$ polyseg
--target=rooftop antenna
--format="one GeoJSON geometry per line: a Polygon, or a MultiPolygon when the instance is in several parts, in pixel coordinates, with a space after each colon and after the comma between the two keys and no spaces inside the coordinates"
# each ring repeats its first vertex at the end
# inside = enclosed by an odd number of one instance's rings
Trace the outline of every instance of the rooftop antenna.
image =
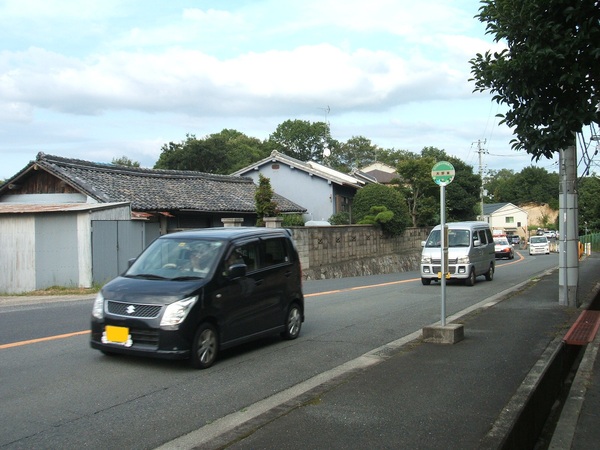
{"type": "MultiPolygon", "coordinates": [[[[330,124],[328,119],[328,115],[330,112],[330,108],[328,104],[325,108],[321,108],[325,113],[325,122],[328,128],[330,128],[330,124]]],[[[324,143],[323,154],[323,158],[327,158],[331,155],[331,151],[327,146],[327,142],[324,143]]]]}

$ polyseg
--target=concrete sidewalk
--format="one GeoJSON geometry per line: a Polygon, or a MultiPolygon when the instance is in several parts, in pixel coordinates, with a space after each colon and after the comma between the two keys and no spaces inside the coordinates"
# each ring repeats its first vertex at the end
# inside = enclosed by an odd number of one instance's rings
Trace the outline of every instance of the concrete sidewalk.
{"type": "MultiPolygon", "coordinates": [[[[563,337],[581,312],[597,296],[600,278],[600,257],[593,255],[580,262],[579,300],[584,304],[578,309],[558,305],[558,269],[542,276],[504,298],[486,303],[465,316],[448,320],[464,324],[465,339],[453,345],[424,343],[419,336],[400,346],[383,347],[371,356],[381,358],[376,363],[348,371],[224,433],[212,436],[209,440],[197,439],[203,433],[188,436],[187,445],[197,448],[268,449],[278,448],[295,449],[319,448],[348,449],[361,448],[462,449],[531,448],[538,442],[536,429],[541,429],[546,418],[541,409],[552,408],[556,401],[542,389],[559,391],[563,385],[549,368],[566,365],[563,337]]],[[[574,442],[573,448],[596,448],[600,441],[598,422],[600,407],[598,367],[592,363],[585,375],[585,398],[574,406],[567,401],[558,426],[545,429],[542,435],[543,449],[555,433],[554,448],[571,448],[563,442],[574,442]]],[[[597,340],[586,350],[598,353],[597,340]]],[[[181,442],[166,444],[164,448],[180,448],[181,442]]],[[[582,354],[583,350],[571,348],[571,353],[582,354]]]]}

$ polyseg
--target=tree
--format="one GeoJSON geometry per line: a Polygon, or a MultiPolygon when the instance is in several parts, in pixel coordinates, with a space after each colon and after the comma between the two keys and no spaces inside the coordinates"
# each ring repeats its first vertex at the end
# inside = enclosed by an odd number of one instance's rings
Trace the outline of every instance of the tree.
{"type": "Polygon", "coordinates": [[[262,220],[266,217],[274,217],[277,213],[277,204],[272,200],[273,196],[273,192],[269,178],[259,174],[259,185],[255,193],[255,202],[257,214],[258,215],[257,226],[264,226],[264,221],[262,220]]]}
{"type": "MultiPolygon", "coordinates": [[[[342,172],[348,173],[355,169],[367,166],[377,160],[378,147],[365,137],[361,136],[353,136],[344,143],[341,143],[337,149],[332,153],[330,163],[331,167],[342,172]]],[[[324,162],[328,162],[326,158],[324,162]]]]}
{"type": "Polygon", "coordinates": [[[431,171],[436,161],[431,156],[419,156],[415,154],[406,154],[405,158],[400,161],[397,166],[397,171],[399,175],[399,190],[403,193],[406,200],[413,227],[431,225],[436,215],[436,206],[440,203],[435,201],[435,196],[438,195],[438,190],[431,177],[431,171]]]}
{"type": "Polygon", "coordinates": [[[446,188],[446,195],[447,221],[462,221],[475,219],[480,209],[480,200],[481,178],[478,174],[473,174],[473,167],[468,165],[458,158],[452,157],[446,154],[446,152],[435,147],[425,147],[421,153],[422,157],[428,157],[433,158],[436,162],[443,161],[447,161],[451,163],[455,170],[455,176],[453,181],[446,188]]]}
{"type": "Polygon", "coordinates": [[[352,209],[353,221],[359,223],[368,216],[375,216],[380,213],[382,213],[378,222],[385,233],[392,235],[398,235],[402,233],[410,221],[405,200],[401,193],[390,187],[379,184],[370,184],[359,190],[354,197],[352,209]],[[372,210],[373,207],[385,207],[385,209],[372,210]]]}
{"type": "Polygon", "coordinates": [[[579,221],[578,221],[581,235],[585,233],[587,228],[588,232],[600,232],[600,179],[594,175],[590,177],[584,177],[579,180],[579,221]]]}
{"type": "Polygon", "coordinates": [[[508,169],[502,169],[498,171],[491,170],[484,180],[484,189],[486,192],[485,197],[486,203],[495,203],[510,202],[517,205],[516,194],[514,191],[514,187],[515,171],[508,169]]]}
{"type": "Polygon", "coordinates": [[[553,209],[558,209],[559,186],[559,175],[556,173],[549,173],[546,169],[533,166],[530,166],[523,169],[518,174],[511,170],[505,169],[491,173],[485,183],[485,187],[488,192],[488,201],[491,203],[499,203],[508,202],[518,205],[532,202],[540,204],[545,202],[553,209]]]}
{"type": "Polygon", "coordinates": [[[123,156],[119,158],[113,158],[111,162],[114,165],[126,167],[140,167],[140,163],[136,161],[132,161],[132,160],[125,156],[123,156]]]}
{"type": "Polygon", "coordinates": [[[546,169],[532,166],[528,166],[516,175],[513,181],[514,197],[513,203],[520,204],[526,203],[530,201],[537,203],[546,203],[553,209],[558,210],[559,188],[559,175],[556,173],[549,174],[546,169]]]}
{"type": "Polygon", "coordinates": [[[512,147],[517,150],[524,150],[537,160],[543,156],[550,158],[556,152],[574,145],[574,133],[580,132],[584,126],[600,122],[600,113],[598,107],[600,100],[600,6],[598,0],[483,0],[477,16],[481,22],[485,22],[487,33],[493,35],[496,42],[505,41],[509,47],[499,52],[478,54],[470,62],[476,92],[491,91],[495,101],[509,107],[501,122],[513,127],[516,137],[512,141],[512,147]]]}
{"type": "Polygon", "coordinates": [[[332,154],[337,148],[339,144],[331,137],[329,124],[322,122],[313,122],[298,120],[288,120],[277,126],[279,127],[269,137],[268,143],[278,151],[301,161],[311,161],[322,162],[324,157],[324,151],[326,147],[332,154]]]}
{"type": "Polygon", "coordinates": [[[212,134],[201,139],[197,139],[195,135],[191,134],[186,135],[186,140],[179,143],[171,143],[163,145],[161,154],[154,168],[158,169],[187,170],[218,174],[229,174],[237,170],[261,159],[268,155],[268,150],[262,142],[255,138],[251,138],[236,130],[224,129],[220,133],[212,134]]]}

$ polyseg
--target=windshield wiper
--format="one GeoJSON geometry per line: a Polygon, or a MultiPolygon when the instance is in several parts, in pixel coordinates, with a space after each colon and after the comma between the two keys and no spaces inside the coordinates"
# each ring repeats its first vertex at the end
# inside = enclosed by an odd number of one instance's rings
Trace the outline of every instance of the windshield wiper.
{"type": "Polygon", "coordinates": [[[181,281],[196,280],[201,279],[204,277],[198,276],[181,276],[177,277],[171,278],[172,281],[181,281]]]}
{"type": "Polygon", "coordinates": [[[159,280],[167,279],[168,278],[159,275],[147,273],[143,273],[141,274],[137,274],[133,275],[129,274],[125,275],[128,277],[135,278],[141,278],[159,280]]]}

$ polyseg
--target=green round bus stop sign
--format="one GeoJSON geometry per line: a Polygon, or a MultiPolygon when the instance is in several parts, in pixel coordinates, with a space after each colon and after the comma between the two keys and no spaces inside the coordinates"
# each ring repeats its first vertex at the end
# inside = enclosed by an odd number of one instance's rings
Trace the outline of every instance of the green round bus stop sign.
{"type": "Polygon", "coordinates": [[[431,174],[434,182],[440,186],[445,186],[449,184],[453,181],[455,174],[455,170],[452,164],[448,162],[444,161],[440,161],[433,166],[431,174]]]}

